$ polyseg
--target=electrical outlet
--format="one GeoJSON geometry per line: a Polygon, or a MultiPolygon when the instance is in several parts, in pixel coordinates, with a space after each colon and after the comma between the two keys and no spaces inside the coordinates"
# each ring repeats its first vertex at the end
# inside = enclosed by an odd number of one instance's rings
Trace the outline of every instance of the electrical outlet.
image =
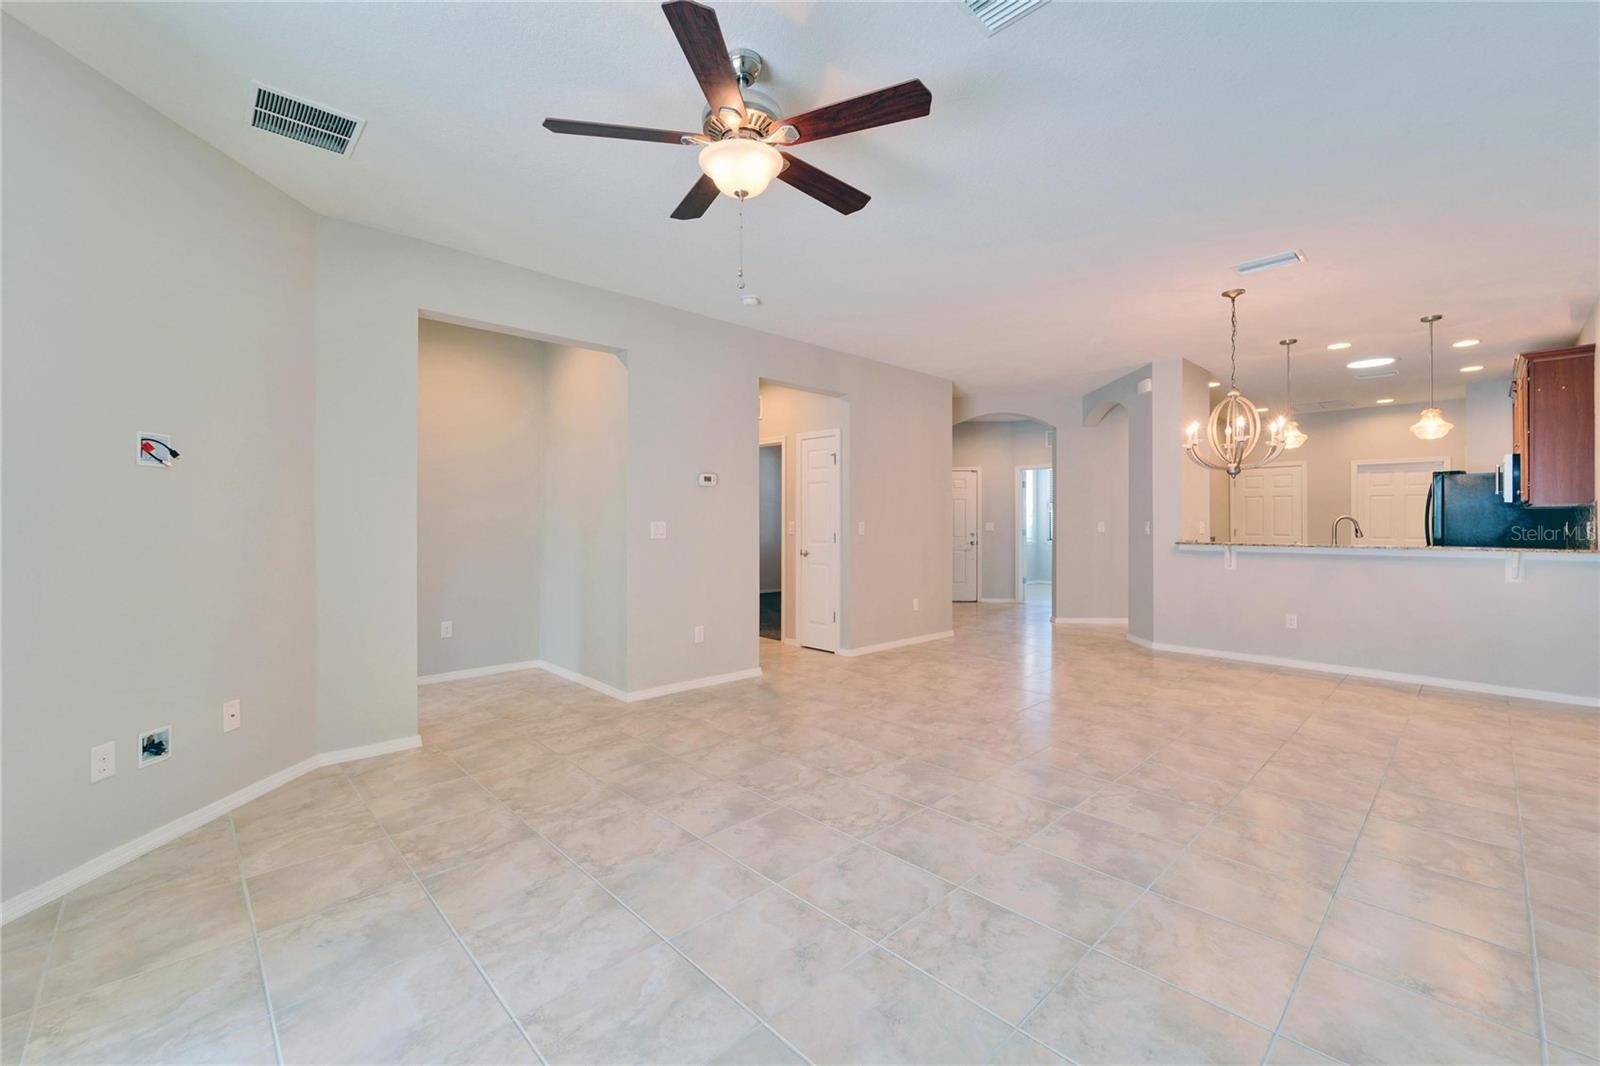
{"type": "Polygon", "coordinates": [[[440,638],[453,638],[453,620],[445,620],[440,623],[440,638]]]}
{"type": "Polygon", "coordinates": [[[664,521],[651,521],[649,524],[649,538],[655,540],[663,540],[667,539],[667,523],[664,521]]]}
{"type": "Polygon", "coordinates": [[[1297,614],[1291,613],[1287,613],[1284,618],[1284,624],[1287,629],[1297,629],[1298,625],[1298,621],[1297,614]]]}
{"type": "Polygon", "coordinates": [[[912,603],[912,610],[915,612],[920,611],[920,598],[913,598],[912,603]]]}
{"type": "Polygon", "coordinates": [[[138,767],[142,768],[167,759],[171,756],[172,736],[172,727],[168,725],[140,734],[138,742],[138,767]]]}
{"type": "Polygon", "coordinates": [[[705,639],[705,628],[702,624],[694,627],[694,643],[699,644],[704,643],[705,639]]]}
{"type": "Polygon", "coordinates": [[[858,521],[858,535],[862,536],[866,536],[866,525],[865,521],[858,521]]]}
{"type": "Polygon", "coordinates": [[[94,783],[115,775],[115,741],[109,741],[91,748],[90,782],[94,783]]]}
{"type": "Polygon", "coordinates": [[[994,522],[984,522],[984,532],[996,532],[996,526],[994,522]]]}
{"type": "Polygon", "coordinates": [[[241,706],[241,701],[237,699],[225,701],[222,711],[222,728],[225,733],[240,728],[242,715],[241,706]]]}

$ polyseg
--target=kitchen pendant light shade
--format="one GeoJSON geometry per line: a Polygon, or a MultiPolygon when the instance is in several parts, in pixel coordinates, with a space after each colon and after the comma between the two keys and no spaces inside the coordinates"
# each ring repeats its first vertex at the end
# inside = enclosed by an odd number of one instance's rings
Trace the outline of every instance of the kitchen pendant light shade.
{"type": "Polygon", "coordinates": [[[1423,411],[1418,421],[1410,427],[1410,431],[1420,440],[1437,440],[1447,435],[1453,427],[1453,423],[1445,420],[1441,408],[1431,406],[1423,411]]]}
{"type": "Polygon", "coordinates": [[[1197,420],[1187,427],[1184,449],[1191,461],[1204,468],[1225,471],[1232,479],[1244,470],[1268,465],[1280,456],[1284,448],[1285,416],[1274,420],[1266,427],[1268,449],[1263,458],[1253,463],[1247,461],[1261,442],[1263,427],[1255,404],[1240,393],[1236,385],[1237,298],[1245,292],[1240,288],[1222,293],[1230,302],[1231,341],[1229,391],[1212,411],[1207,423],[1205,443],[1209,446],[1209,455],[1201,454],[1200,424],[1197,420]]]}
{"type": "Polygon", "coordinates": [[[776,148],[759,140],[734,137],[706,144],[699,153],[699,165],[706,176],[710,177],[720,192],[739,199],[746,199],[760,195],[783,168],[783,158],[776,148]]]}
{"type": "Polygon", "coordinates": [[[1420,321],[1426,324],[1429,330],[1430,372],[1430,398],[1429,405],[1422,413],[1418,421],[1409,428],[1412,434],[1422,440],[1437,440],[1447,435],[1454,426],[1444,418],[1442,411],[1436,404],[1434,397],[1434,333],[1435,323],[1442,319],[1442,315],[1434,314],[1422,317],[1420,321]]]}
{"type": "Polygon", "coordinates": [[[1308,435],[1303,432],[1296,421],[1292,417],[1293,412],[1292,395],[1292,348],[1298,341],[1296,337],[1279,341],[1285,350],[1285,413],[1282,419],[1282,430],[1283,446],[1285,450],[1299,449],[1308,439],[1308,435]]]}
{"type": "Polygon", "coordinates": [[[1285,425],[1283,430],[1284,450],[1292,450],[1300,448],[1309,438],[1301,429],[1296,421],[1290,420],[1285,425]]]}

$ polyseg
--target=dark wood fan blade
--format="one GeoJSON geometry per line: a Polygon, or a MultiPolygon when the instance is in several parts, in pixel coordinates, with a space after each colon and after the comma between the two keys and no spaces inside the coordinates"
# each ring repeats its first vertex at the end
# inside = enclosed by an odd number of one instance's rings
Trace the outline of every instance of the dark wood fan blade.
{"type": "Polygon", "coordinates": [[[897,85],[816,109],[784,120],[799,131],[800,137],[795,143],[802,143],[926,116],[931,111],[931,93],[921,81],[915,79],[897,85]]]}
{"type": "Polygon", "coordinates": [[[661,6],[713,112],[725,107],[745,113],[743,100],[716,14],[711,8],[690,0],[670,0],[661,6]]]}
{"type": "Polygon", "coordinates": [[[792,155],[782,153],[789,166],[778,174],[779,179],[844,214],[850,214],[863,208],[870,200],[870,196],[792,155]]]}
{"type": "Polygon", "coordinates": [[[719,190],[710,177],[702,175],[670,216],[675,219],[688,220],[700,218],[719,194],[719,190]]]}
{"type": "Polygon", "coordinates": [[[544,128],[556,133],[666,143],[681,144],[683,137],[690,135],[676,131],[630,126],[547,118],[543,124],[544,128]]]}

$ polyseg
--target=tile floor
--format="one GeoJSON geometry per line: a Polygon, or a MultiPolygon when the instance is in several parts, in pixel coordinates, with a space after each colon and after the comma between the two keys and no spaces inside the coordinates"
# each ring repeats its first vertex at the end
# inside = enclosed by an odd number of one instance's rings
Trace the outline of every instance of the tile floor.
{"type": "Polygon", "coordinates": [[[765,679],[626,706],[536,672],[421,689],[423,749],[311,774],[3,928],[3,1062],[738,1062],[1590,1062],[1596,1059],[1600,915],[1600,719],[1591,711],[1145,653],[1108,627],[1050,627],[1044,606],[958,605],[955,639],[852,660],[761,642],[765,679]]]}

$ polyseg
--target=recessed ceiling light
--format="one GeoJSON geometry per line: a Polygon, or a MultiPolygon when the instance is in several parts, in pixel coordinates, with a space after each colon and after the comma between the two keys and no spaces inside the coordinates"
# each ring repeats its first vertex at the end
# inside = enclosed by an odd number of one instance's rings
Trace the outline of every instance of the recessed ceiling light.
{"type": "Polygon", "coordinates": [[[1327,350],[1336,351],[1346,350],[1352,347],[1352,342],[1338,342],[1327,345],[1327,350]]]}
{"type": "Polygon", "coordinates": [[[1217,381],[1210,381],[1208,384],[1208,388],[1212,389],[1217,388],[1221,386],[1221,382],[1217,381]]]}
{"type": "Polygon", "coordinates": [[[1387,405],[1392,404],[1396,401],[1392,398],[1384,398],[1374,401],[1378,405],[1387,405]]]}
{"type": "Polygon", "coordinates": [[[1262,406],[1256,408],[1257,413],[1266,413],[1269,408],[1262,406]]]}
{"type": "Polygon", "coordinates": [[[1381,356],[1356,360],[1346,364],[1348,369],[1357,370],[1376,368],[1391,365],[1397,361],[1395,357],[1381,356]]]}
{"type": "Polygon", "coordinates": [[[1298,250],[1294,250],[1238,264],[1234,268],[1239,275],[1246,275],[1283,266],[1295,265],[1307,261],[1304,253],[1298,250]]]}
{"type": "Polygon", "coordinates": [[[1471,365],[1459,368],[1461,373],[1472,373],[1484,370],[1484,365],[1471,365]]]}
{"type": "Polygon", "coordinates": [[[1460,349],[1463,348],[1469,348],[1477,345],[1481,342],[1477,339],[1464,339],[1452,343],[1452,347],[1460,349]]]}

